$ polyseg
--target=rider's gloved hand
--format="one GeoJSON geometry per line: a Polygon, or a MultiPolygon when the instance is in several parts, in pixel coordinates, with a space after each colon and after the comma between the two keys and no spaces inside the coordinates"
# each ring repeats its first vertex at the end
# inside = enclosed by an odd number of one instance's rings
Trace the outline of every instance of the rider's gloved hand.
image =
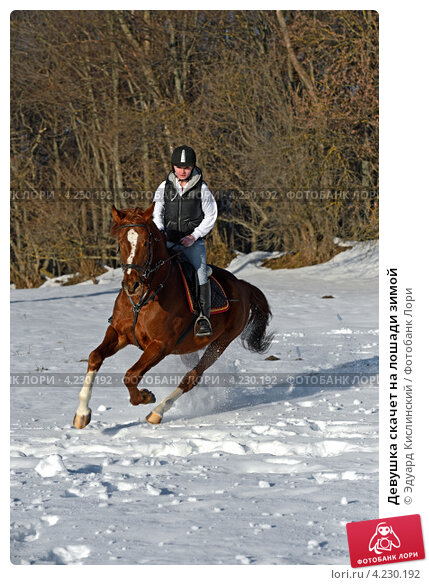
{"type": "Polygon", "coordinates": [[[195,241],[195,238],[191,235],[190,235],[183,237],[180,241],[180,245],[181,243],[184,247],[188,247],[192,246],[195,241]]]}

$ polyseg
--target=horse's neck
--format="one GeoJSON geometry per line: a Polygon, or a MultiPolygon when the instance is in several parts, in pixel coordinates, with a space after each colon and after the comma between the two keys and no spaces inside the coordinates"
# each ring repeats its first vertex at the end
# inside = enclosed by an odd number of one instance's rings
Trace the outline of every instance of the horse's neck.
{"type": "MultiPolygon", "coordinates": [[[[172,259],[167,247],[163,240],[155,248],[152,264],[153,267],[158,262],[163,262],[163,265],[156,271],[156,275],[154,280],[157,286],[160,282],[169,283],[176,282],[180,276],[179,271],[179,267],[175,257],[172,259]]],[[[165,285],[159,293],[160,298],[167,294],[168,288],[165,285]]]]}
{"type": "Polygon", "coordinates": [[[170,256],[166,244],[161,240],[160,244],[156,245],[154,248],[153,254],[153,258],[152,262],[155,263],[159,261],[168,259],[170,256]]]}

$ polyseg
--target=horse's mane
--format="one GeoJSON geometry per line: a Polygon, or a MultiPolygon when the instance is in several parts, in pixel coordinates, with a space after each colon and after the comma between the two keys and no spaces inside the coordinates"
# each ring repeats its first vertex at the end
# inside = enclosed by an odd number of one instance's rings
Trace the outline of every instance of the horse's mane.
{"type": "Polygon", "coordinates": [[[112,225],[110,230],[110,234],[115,237],[117,236],[122,225],[130,224],[135,223],[144,223],[151,227],[155,226],[150,218],[148,222],[147,214],[145,217],[144,213],[148,210],[145,210],[139,207],[121,210],[121,214],[122,216],[119,222],[114,221],[112,225]]]}

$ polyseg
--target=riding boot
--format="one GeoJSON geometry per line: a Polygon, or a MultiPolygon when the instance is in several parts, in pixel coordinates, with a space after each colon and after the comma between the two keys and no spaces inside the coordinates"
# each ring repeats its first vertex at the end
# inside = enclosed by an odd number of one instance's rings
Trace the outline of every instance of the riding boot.
{"type": "Polygon", "coordinates": [[[212,336],[212,330],[210,322],[211,290],[210,282],[208,282],[199,286],[199,294],[200,314],[195,324],[195,336],[212,336]]]}

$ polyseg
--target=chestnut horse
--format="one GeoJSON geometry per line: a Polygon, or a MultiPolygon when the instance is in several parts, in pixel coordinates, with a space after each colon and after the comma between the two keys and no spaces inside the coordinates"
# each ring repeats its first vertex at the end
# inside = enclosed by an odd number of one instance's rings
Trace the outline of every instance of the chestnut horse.
{"type": "Polygon", "coordinates": [[[75,427],[81,429],[87,426],[91,418],[89,403],[94,377],[104,360],[129,344],[137,345],[143,352],[140,358],[125,374],[124,382],[128,389],[132,405],[155,403],[155,396],[148,389],[138,389],[138,385],[145,373],[169,354],[189,354],[207,348],[196,366],[185,374],[178,387],[153,410],[145,419],[152,424],[160,423],[164,414],[181,394],[188,392],[198,383],[205,370],[209,368],[239,334],[245,347],[254,352],[263,353],[269,348],[273,337],[265,332],[272,312],[264,295],[256,286],[237,278],[226,270],[213,266],[213,275],[220,283],[231,302],[228,311],[211,315],[212,336],[198,337],[194,335],[193,326],[194,316],[189,309],[179,266],[176,259],[168,251],[164,234],[160,232],[152,220],[154,204],[144,211],[140,208],[119,210],[112,206],[113,223],[110,233],[118,239],[123,272],[122,288],[115,301],[113,316],[102,343],[89,355],[87,372],[84,384],[79,394],[79,403],[73,423],[75,427]]]}

